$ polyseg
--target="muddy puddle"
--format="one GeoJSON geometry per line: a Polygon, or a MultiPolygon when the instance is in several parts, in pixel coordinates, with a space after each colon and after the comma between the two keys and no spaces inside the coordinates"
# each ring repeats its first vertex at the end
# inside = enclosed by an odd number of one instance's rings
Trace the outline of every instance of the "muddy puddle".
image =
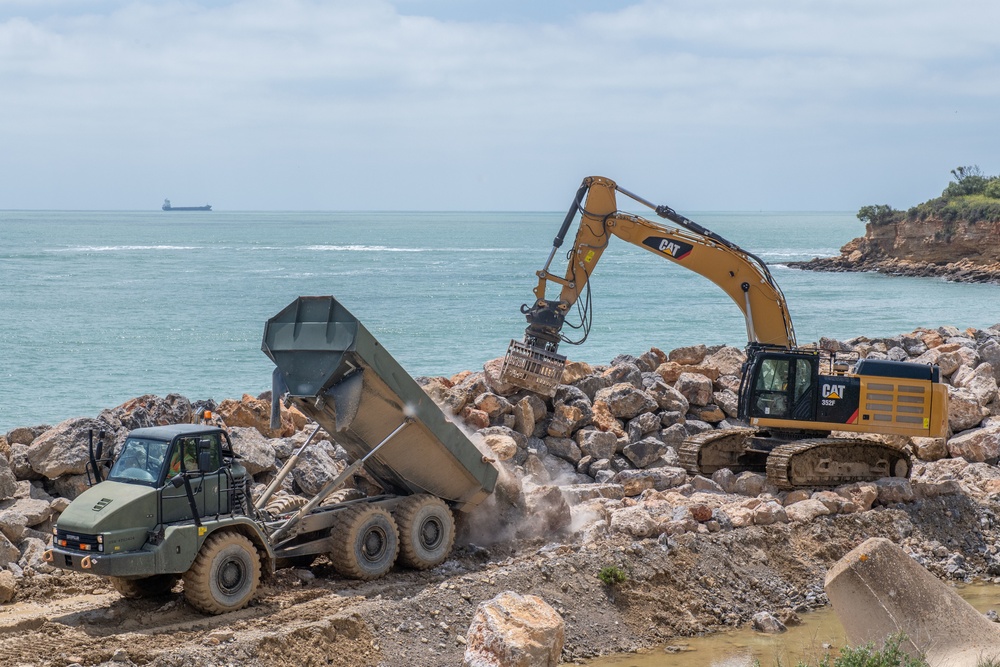
{"type": "MultiPolygon", "coordinates": [[[[801,625],[790,627],[787,632],[777,635],[766,635],[745,629],[702,637],[678,638],[667,645],[642,654],[631,654],[605,657],[584,663],[589,667],[746,667],[759,660],[761,667],[774,667],[778,665],[817,664],[826,653],[833,655],[847,642],[843,629],[832,608],[828,606],[821,610],[800,615],[801,625]]],[[[957,588],[961,596],[979,611],[984,612],[994,609],[1000,612],[1000,584],[976,584],[957,588]]]]}

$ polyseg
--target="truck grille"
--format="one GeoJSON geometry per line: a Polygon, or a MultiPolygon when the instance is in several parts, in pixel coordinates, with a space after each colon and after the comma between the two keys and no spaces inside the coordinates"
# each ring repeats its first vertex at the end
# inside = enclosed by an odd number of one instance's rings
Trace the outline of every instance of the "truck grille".
{"type": "Polygon", "coordinates": [[[98,536],[72,532],[56,528],[53,540],[54,545],[65,548],[88,552],[103,552],[103,540],[98,536]]]}

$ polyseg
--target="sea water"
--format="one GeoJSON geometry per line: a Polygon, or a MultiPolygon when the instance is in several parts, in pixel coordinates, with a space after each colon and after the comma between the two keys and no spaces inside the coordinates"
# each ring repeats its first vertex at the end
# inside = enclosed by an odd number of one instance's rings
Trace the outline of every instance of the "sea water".
{"type": "MultiPolygon", "coordinates": [[[[556,212],[82,212],[0,211],[0,431],[96,414],[138,395],[180,393],[192,399],[237,397],[269,390],[272,365],[259,349],[264,322],[300,295],[333,295],[346,305],[412,375],[450,375],[503,355],[511,338],[522,338],[525,322],[519,306],[533,301],[532,292],[564,214],[556,212]]],[[[891,277],[877,274],[816,273],[786,268],[783,262],[837,254],[842,245],[865,230],[852,213],[780,212],[685,212],[691,218],[767,261],[786,296],[799,341],[899,334],[921,326],[987,327],[1000,321],[1000,286],[953,284],[939,279],[891,277]]],[[[640,354],[653,346],[666,350],[694,343],[744,345],[747,338],[743,315],[724,293],[703,277],[615,238],[591,280],[593,327],[584,345],[560,347],[572,359],[604,364],[620,353],[640,354]]],[[[553,271],[562,274],[573,231],[553,261],[553,271]]]]}

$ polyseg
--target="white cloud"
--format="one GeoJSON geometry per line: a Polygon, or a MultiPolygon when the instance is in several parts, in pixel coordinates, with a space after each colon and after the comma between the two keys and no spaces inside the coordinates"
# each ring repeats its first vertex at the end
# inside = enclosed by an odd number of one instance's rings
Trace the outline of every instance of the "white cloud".
{"type": "Polygon", "coordinates": [[[172,2],[92,3],[0,3],[0,78],[0,141],[9,148],[0,160],[0,207],[143,206],[153,193],[194,187],[193,198],[227,201],[230,208],[516,208],[561,207],[566,192],[552,190],[596,169],[634,188],[675,182],[693,208],[853,206],[859,189],[872,178],[896,179],[885,189],[906,193],[910,205],[933,194],[905,185],[933,175],[938,188],[957,163],[977,162],[993,174],[997,139],[983,139],[998,103],[997,48],[992,32],[1000,13],[994,3],[865,2],[644,2],[607,12],[567,13],[530,21],[476,19],[466,5],[460,21],[449,17],[458,5],[443,4],[428,15],[426,2],[261,0],[244,2],[172,2]],[[871,150],[898,172],[869,164],[871,150]],[[923,164],[913,160],[914,144],[922,145],[923,164]],[[733,186],[720,193],[719,179],[729,178],[733,186]]]}

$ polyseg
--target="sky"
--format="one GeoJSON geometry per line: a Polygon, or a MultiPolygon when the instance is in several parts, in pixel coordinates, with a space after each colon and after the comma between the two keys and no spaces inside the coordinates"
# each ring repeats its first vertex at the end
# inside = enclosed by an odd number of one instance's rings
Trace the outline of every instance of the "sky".
{"type": "Polygon", "coordinates": [[[823,210],[853,211],[869,203],[905,208],[939,195],[956,166],[978,164],[987,175],[1000,174],[1000,4],[994,0],[681,0],[634,2],[619,0],[254,0],[238,1],[0,0],[0,209],[143,210],[158,208],[165,196],[178,206],[211,203],[216,210],[565,210],[583,176],[604,175],[637,194],[682,211],[823,210]]]}

